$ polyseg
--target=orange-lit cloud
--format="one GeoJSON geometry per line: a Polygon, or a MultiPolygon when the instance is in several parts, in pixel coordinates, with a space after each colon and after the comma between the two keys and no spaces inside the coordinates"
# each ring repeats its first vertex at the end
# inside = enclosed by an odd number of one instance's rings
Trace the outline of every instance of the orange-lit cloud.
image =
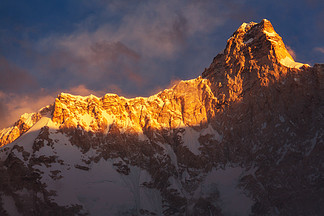
{"type": "Polygon", "coordinates": [[[7,94],[3,92],[0,92],[0,129],[4,128],[9,126],[19,119],[22,114],[27,113],[37,112],[41,108],[54,102],[54,97],[50,95],[37,94],[33,95],[28,95],[24,94],[24,95],[13,93],[7,94]]]}
{"type": "Polygon", "coordinates": [[[288,52],[293,58],[295,61],[296,59],[296,54],[294,50],[289,46],[286,45],[286,48],[288,52]]]}

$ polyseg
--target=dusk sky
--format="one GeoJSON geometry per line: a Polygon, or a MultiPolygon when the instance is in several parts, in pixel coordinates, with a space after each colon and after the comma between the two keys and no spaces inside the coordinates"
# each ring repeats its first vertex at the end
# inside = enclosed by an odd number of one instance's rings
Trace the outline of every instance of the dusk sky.
{"type": "Polygon", "coordinates": [[[1,0],[0,5],[0,129],[16,121],[23,112],[34,112],[43,106],[54,102],[54,98],[62,91],[85,96],[91,93],[100,96],[109,93],[116,93],[125,97],[148,96],[168,87],[177,80],[194,78],[200,75],[206,66],[207,68],[214,57],[225,48],[226,42],[233,32],[244,22],[259,22],[264,18],[271,21],[276,31],[295,54],[295,61],[311,64],[324,62],[324,0],[280,0],[264,1],[256,0],[248,1],[231,0],[151,1],[57,0],[53,1],[33,0],[1,0]]]}

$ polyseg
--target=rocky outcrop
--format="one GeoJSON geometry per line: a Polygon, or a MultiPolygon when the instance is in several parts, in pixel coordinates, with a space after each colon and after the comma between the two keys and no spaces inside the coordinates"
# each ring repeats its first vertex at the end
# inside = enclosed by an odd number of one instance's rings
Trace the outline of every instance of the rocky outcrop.
{"type": "Polygon", "coordinates": [[[42,116],[44,116],[49,115],[52,111],[53,106],[49,105],[39,110],[38,112],[34,113],[26,113],[21,116],[20,116],[19,120],[14,123],[12,127],[5,128],[0,131],[0,147],[13,142],[14,141],[27,131],[40,120],[42,116]]]}
{"type": "Polygon", "coordinates": [[[42,116],[38,113],[32,113],[30,114],[24,113],[17,122],[15,122],[13,126],[8,128],[6,128],[0,131],[0,147],[1,147],[12,142],[18,138],[32,127],[41,117],[42,116]]]}
{"type": "Polygon", "coordinates": [[[172,129],[182,127],[200,126],[208,123],[208,119],[212,119],[215,115],[215,107],[219,102],[214,96],[210,89],[210,85],[207,80],[200,77],[196,79],[187,81],[182,81],[170,89],[167,89],[153,96],[146,98],[139,97],[132,99],[128,99],[112,94],[106,94],[103,98],[98,98],[94,96],[85,97],[73,96],[62,92],[55,101],[53,116],[53,122],[57,123],[62,128],[80,128],[93,131],[107,132],[111,124],[115,124],[120,128],[129,132],[142,132],[146,130],[151,130],[172,129]]]}

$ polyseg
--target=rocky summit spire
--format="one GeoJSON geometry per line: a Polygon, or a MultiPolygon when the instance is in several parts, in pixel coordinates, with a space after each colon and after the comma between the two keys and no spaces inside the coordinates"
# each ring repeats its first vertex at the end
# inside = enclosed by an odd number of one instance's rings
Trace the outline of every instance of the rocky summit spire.
{"type": "Polygon", "coordinates": [[[263,19],[259,24],[252,22],[248,23],[244,23],[235,31],[231,37],[227,42],[227,45],[224,51],[225,59],[225,63],[234,63],[238,60],[245,62],[253,60],[259,65],[264,64],[280,64],[287,67],[300,69],[302,66],[306,65],[301,63],[295,62],[291,55],[289,53],[282,39],[275,31],[270,21],[263,19]]]}
{"type": "Polygon", "coordinates": [[[309,65],[296,62],[289,53],[282,39],[275,31],[270,21],[264,19],[259,23],[252,22],[248,23],[243,23],[233,34],[228,40],[225,50],[216,56],[209,68],[205,69],[202,75],[203,77],[209,79],[212,83],[216,83],[213,86],[214,92],[226,95],[229,101],[235,101],[244,90],[251,87],[251,85],[256,83],[260,86],[266,86],[277,81],[289,71],[295,71],[302,70],[310,66],[309,65]]]}

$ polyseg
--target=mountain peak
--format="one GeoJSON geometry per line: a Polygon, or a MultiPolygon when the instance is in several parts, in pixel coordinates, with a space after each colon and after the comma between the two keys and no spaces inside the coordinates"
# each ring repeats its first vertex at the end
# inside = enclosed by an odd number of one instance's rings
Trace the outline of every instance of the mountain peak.
{"type": "Polygon", "coordinates": [[[214,59],[210,66],[203,72],[202,77],[211,81],[214,94],[219,98],[223,98],[227,102],[240,100],[245,91],[249,91],[253,88],[258,88],[258,86],[268,86],[278,81],[286,76],[290,72],[297,72],[306,69],[310,65],[296,62],[289,53],[281,37],[275,31],[270,21],[264,19],[259,23],[251,22],[242,24],[227,41],[227,45],[223,53],[218,54],[214,59]]]}
{"type": "Polygon", "coordinates": [[[252,22],[248,23],[243,23],[233,34],[227,41],[226,47],[222,53],[217,55],[212,63],[210,68],[203,73],[203,78],[212,75],[215,71],[215,67],[218,67],[217,72],[220,67],[226,68],[235,66],[238,66],[239,72],[244,68],[249,71],[251,66],[256,66],[263,69],[266,65],[271,70],[278,70],[283,67],[285,71],[292,69],[301,69],[304,67],[309,67],[309,65],[296,62],[288,51],[281,37],[277,34],[269,20],[264,19],[259,23],[252,22]]]}
{"type": "Polygon", "coordinates": [[[277,34],[269,20],[264,19],[259,23],[252,22],[248,23],[243,23],[227,42],[226,50],[225,48],[224,52],[227,59],[231,59],[235,56],[240,55],[245,55],[248,59],[261,60],[262,64],[279,64],[286,67],[291,68],[299,69],[304,66],[310,66],[302,63],[295,62],[293,58],[288,51],[281,37],[277,34]]]}
{"type": "Polygon", "coordinates": [[[246,32],[250,30],[253,26],[258,25],[259,25],[260,29],[267,30],[265,31],[273,32],[274,30],[274,29],[270,21],[266,19],[264,19],[259,23],[257,23],[252,21],[248,23],[243,22],[239,28],[238,28],[236,32],[246,32]]]}

